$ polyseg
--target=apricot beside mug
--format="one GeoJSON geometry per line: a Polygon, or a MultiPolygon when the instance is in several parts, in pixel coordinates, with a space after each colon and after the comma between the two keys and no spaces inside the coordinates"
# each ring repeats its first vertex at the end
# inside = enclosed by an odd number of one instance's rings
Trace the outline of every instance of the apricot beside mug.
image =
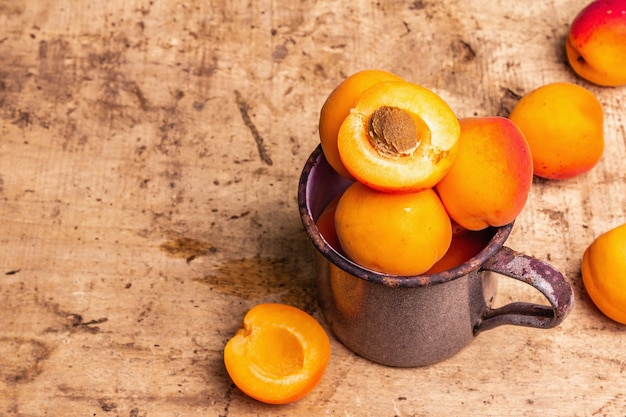
{"type": "Polygon", "coordinates": [[[475,336],[483,331],[505,324],[549,329],[560,324],[572,309],[574,300],[572,287],[560,272],[545,262],[515,251],[503,245],[512,230],[513,224],[493,229],[493,237],[481,252],[460,266],[437,274],[401,277],[373,272],[352,262],[329,245],[316,227],[316,220],[329,202],[352,183],[330,168],[319,145],[306,162],[299,182],[298,195],[299,210],[304,227],[315,248],[315,262],[320,306],[327,324],[338,339],[350,350],[372,361],[389,366],[410,367],[430,365],[449,358],[469,344],[475,336]],[[504,275],[528,284],[537,289],[550,303],[545,305],[523,302],[514,302],[499,308],[491,308],[497,289],[497,278],[495,274],[504,275]]]}

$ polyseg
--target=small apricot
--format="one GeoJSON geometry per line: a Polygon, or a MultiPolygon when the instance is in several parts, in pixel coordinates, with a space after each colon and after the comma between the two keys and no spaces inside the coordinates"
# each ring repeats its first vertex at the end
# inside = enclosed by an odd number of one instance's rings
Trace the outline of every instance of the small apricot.
{"type": "Polygon", "coordinates": [[[437,194],[431,188],[413,193],[385,193],[370,188],[359,182],[355,182],[344,193],[340,199],[335,212],[336,231],[342,248],[348,258],[366,268],[379,272],[396,275],[417,275],[426,271],[445,254],[450,244],[452,231],[450,220],[437,194]]]}
{"type": "Polygon", "coordinates": [[[604,150],[603,119],[603,112],[601,104],[592,92],[581,86],[565,82],[558,82],[541,86],[522,97],[508,117],[521,129],[530,147],[536,176],[548,179],[564,179],[571,178],[589,171],[599,162],[604,150]]]}
{"type": "Polygon", "coordinates": [[[513,221],[525,206],[532,182],[533,170],[529,147],[522,133],[513,122],[503,117],[474,117],[460,119],[461,133],[457,157],[449,172],[435,187],[451,218],[467,230],[480,230],[490,226],[503,226],[513,221]]]}
{"type": "Polygon", "coordinates": [[[416,84],[404,81],[390,81],[377,83],[362,93],[353,108],[340,127],[337,142],[339,154],[344,166],[355,179],[377,190],[388,192],[413,192],[432,187],[447,173],[455,159],[460,129],[457,117],[444,100],[433,92],[416,84]]]}
{"type": "Polygon", "coordinates": [[[458,266],[472,258],[485,248],[494,235],[494,231],[489,228],[476,231],[466,231],[463,233],[453,234],[450,246],[445,255],[426,272],[428,274],[433,274],[448,270],[458,266]]]}
{"type": "Polygon", "coordinates": [[[335,213],[338,202],[342,194],[339,194],[326,206],[316,221],[316,225],[321,235],[328,244],[339,253],[342,253],[340,243],[336,232],[335,223],[335,213]]]}
{"type": "Polygon", "coordinates": [[[273,404],[283,404],[299,400],[311,391],[321,380],[330,358],[330,341],[323,327],[311,316],[298,308],[283,304],[267,303],[254,306],[245,315],[242,326],[227,343],[224,350],[224,361],[228,374],[239,389],[251,397],[263,402],[273,404]]]}
{"type": "Polygon", "coordinates": [[[608,231],[597,237],[584,252],[582,260],[582,277],[585,288],[591,299],[603,314],[615,321],[626,325],[626,223],[608,231]]]}
{"type": "Polygon", "coordinates": [[[342,123],[356,103],[359,96],[370,87],[380,82],[387,81],[397,81],[403,79],[399,76],[383,70],[368,69],[357,72],[348,77],[333,90],[327,98],[320,111],[319,128],[320,143],[326,159],[333,168],[340,174],[347,178],[352,179],[352,177],[344,167],[339,156],[337,145],[337,138],[340,127],[342,123]]]}
{"type": "Polygon", "coordinates": [[[565,47],[568,61],[574,71],[582,78],[601,86],[618,86],[626,84],[626,2],[622,0],[596,0],[591,2],[579,12],[572,22],[568,35],[565,47]]]}

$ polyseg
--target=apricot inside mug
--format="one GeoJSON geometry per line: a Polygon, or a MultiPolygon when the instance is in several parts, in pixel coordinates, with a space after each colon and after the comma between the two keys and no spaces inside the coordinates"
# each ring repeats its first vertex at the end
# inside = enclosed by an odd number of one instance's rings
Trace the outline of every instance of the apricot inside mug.
{"type": "Polygon", "coordinates": [[[352,182],[331,169],[319,145],[307,160],[301,175],[298,190],[298,202],[302,223],[315,249],[315,264],[320,306],[327,324],[339,340],[352,351],[372,361],[389,366],[409,367],[430,365],[449,358],[469,344],[474,337],[481,332],[505,324],[548,329],[559,325],[572,309],[574,300],[572,287],[561,273],[543,261],[515,251],[504,245],[514,224],[492,229],[494,235],[480,253],[457,267],[432,275],[397,276],[380,273],[364,268],[351,261],[328,244],[317,228],[316,221],[330,201],[348,187],[352,182]],[[497,308],[492,307],[497,288],[497,275],[507,276],[533,286],[547,299],[547,305],[522,302],[516,302],[497,308]]]}

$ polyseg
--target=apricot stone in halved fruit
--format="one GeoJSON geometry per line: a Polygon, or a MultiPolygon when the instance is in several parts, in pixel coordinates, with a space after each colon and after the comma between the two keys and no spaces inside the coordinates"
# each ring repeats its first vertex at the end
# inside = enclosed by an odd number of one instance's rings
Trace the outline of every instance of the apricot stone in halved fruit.
{"type": "Polygon", "coordinates": [[[460,130],[460,126],[456,115],[444,100],[432,91],[416,84],[404,81],[389,81],[376,84],[363,92],[358,99],[355,106],[340,127],[337,142],[339,154],[345,168],[358,181],[374,189],[385,192],[413,192],[431,188],[448,172],[455,159],[460,130]]]}

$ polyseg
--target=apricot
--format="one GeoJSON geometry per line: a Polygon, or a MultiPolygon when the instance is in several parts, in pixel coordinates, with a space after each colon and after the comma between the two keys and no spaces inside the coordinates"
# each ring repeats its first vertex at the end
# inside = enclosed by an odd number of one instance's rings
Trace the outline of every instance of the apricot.
{"type": "Polygon", "coordinates": [[[597,0],[592,2],[579,12],[571,24],[565,47],[569,64],[578,75],[591,82],[601,86],[617,86],[626,84],[626,3],[622,0],[597,0]]]}
{"type": "Polygon", "coordinates": [[[433,274],[448,270],[458,266],[472,258],[485,248],[494,235],[493,229],[487,228],[477,231],[466,231],[462,233],[453,234],[450,246],[445,255],[426,272],[428,274],[433,274]]]}
{"type": "Polygon", "coordinates": [[[460,119],[461,133],[456,161],[448,173],[435,187],[451,218],[467,230],[480,230],[490,226],[503,226],[513,221],[525,206],[532,182],[533,169],[529,146],[519,128],[510,120],[503,117],[476,117],[460,119]]]}
{"type": "Polygon", "coordinates": [[[336,232],[341,246],[347,257],[359,265],[378,272],[396,275],[417,275],[426,271],[445,254],[450,244],[452,231],[451,222],[437,194],[431,188],[413,193],[386,193],[375,190],[359,182],[355,182],[344,192],[337,205],[335,215],[336,232]]]}
{"type": "Polygon", "coordinates": [[[361,94],[353,108],[340,127],[337,140],[339,155],[344,166],[355,179],[377,190],[388,192],[413,192],[432,187],[445,175],[454,162],[460,130],[456,115],[443,99],[433,92],[416,84],[404,81],[389,81],[375,84],[361,94]]]}
{"type": "Polygon", "coordinates": [[[320,112],[319,127],[319,133],[321,146],[327,161],[337,172],[347,178],[352,179],[352,177],[344,167],[339,156],[337,145],[337,138],[340,126],[356,103],[359,96],[370,87],[380,82],[387,81],[397,81],[403,79],[399,76],[383,70],[370,69],[357,72],[348,77],[335,88],[327,98],[322,107],[320,112]]]}
{"type": "Polygon", "coordinates": [[[328,245],[329,245],[339,253],[342,253],[340,243],[336,232],[335,221],[335,213],[341,194],[339,194],[326,206],[316,221],[316,225],[320,233],[328,245]]]}
{"type": "Polygon", "coordinates": [[[228,374],[239,389],[251,397],[263,402],[273,404],[284,404],[299,400],[310,392],[321,380],[330,358],[330,341],[324,329],[315,318],[298,308],[283,304],[267,303],[254,306],[245,315],[242,326],[227,343],[224,349],[224,361],[228,374]]]}
{"type": "Polygon", "coordinates": [[[539,177],[550,179],[564,179],[571,178],[591,170],[600,160],[604,150],[603,113],[601,104],[592,92],[582,86],[565,82],[556,82],[539,87],[521,98],[508,117],[521,129],[530,147],[534,165],[534,174],[539,177]]]}
{"type": "Polygon", "coordinates": [[[593,302],[604,315],[619,323],[626,324],[626,223],[608,231],[597,237],[583,253],[581,272],[584,285],[587,292],[593,302]]]}

